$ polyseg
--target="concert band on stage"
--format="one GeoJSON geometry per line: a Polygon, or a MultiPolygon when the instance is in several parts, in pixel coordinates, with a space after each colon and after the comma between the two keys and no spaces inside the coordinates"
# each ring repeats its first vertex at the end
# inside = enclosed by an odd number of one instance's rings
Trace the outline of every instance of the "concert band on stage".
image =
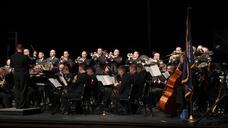
{"type": "MultiPolygon", "coordinates": [[[[179,46],[169,55],[162,59],[159,52],[153,52],[152,56],[142,55],[137,50],[122,57],[119,48],[109,52],[99,47],[96,52],[89,53],[86,51],[81,51],[81,55],[74,60],[69,56],[73,56],[68,51],[64,51],[60,58],[55,55],[59,55],[54,49],[50,50],[49,56],[45,55],[43,51],[35,51],[31,54],[29,49],[23,48],[22,45],[17,45],[15,54],[11,58],[7,60],[6,65],[0,68],[0,106],[5,108],[10,107],[22,108],[31,107],[41,107],[54,113],[61,113],[68,114],[72,112],[95,113],[109,112],[113,113],[130,114],[138,113],[144,110],[146,114],[151,114],[154,107],[159,107],[158,103],[162,95],[170,76],[177,70],[178,65],[182,65],[182,57],[184,52],[179,46]]],[[[200,45],[197,47],[193,47],[194,59],[194,67],[192,67],[194,92],[193,95],[194,103],[197,107],[197,111],[205,111],[215,103],[221,84],[220,73],[215,65],[212,61],[212,52],[206,47],[200,45]]],[[[171,114],[175,115],[179,114],[181,109],[185,108],[187,105],[184,99],[184,90],[177,87],[172,102],[173,106],[167,106],[175,108],[171,114]]],[[[180,82],[177,86],[182,86],[180,82]]]]}

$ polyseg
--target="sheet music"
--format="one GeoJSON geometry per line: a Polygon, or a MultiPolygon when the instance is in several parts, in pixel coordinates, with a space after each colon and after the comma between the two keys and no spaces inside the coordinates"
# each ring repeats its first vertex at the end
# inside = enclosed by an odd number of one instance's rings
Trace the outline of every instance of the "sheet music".
{"type": "Polygon", "coordinates": [[[98,81],[102,82],[102,83],[104,86],[109,85],[113,85],[115,81],[114,77],[110,77],[109,75],[98,75],[96,76],[98,81]]]}
{"type": "Polygon", "coordinates": [[[47,79],[57,88],[62,86],[57,79],[51,78],[47,79]]]}
{"type": "Polygon", "coordinates": [[[151,74],[152,77],[151,68],[146,66],[145,69],[145,70],[151,74]]]}
{"type": "Polygon", "coordinates": [[[114,84],[115,80],[114,82],[114,77],[111,77],[107,75],[103,76],[103,77],[106,83],[106,85],[110,85],[114,84]]]}
{"type": "Polygon", "coordinates": [[[150,66],[150,67],[152,71],[153,75],[154,76],[161,76],[162,75],[160,70],[158,66],[159,65],[154,65],[150,66]]]}
{"type": "Polygon", "coordinates": [[[97,80],[101,82],[103,83],[101,84],[105,84],[102,82],[104,81],[102,75],[96,75],[97,80]]]}
{"type": "Polygon", "coordinates": [[[149,67],[145,67],[145,70],[151,74],[151,76],[155,77],[156,76],[161,76],[162,75],[160,70],[158,66],[159,65],[153,65],[149,67]]]}
{"type": "Polygon", "coordinates": [[[165,72],[161,74],[166,78],[167,79],[168,79],[170,75],[168,71],[165,72]]]}
{"type": "Polygon", "coordinates": [[[61,81],[61,83],[62,81],[64,85],[67,86],[68,85],[65,79],[61,74],[59,77],[59,78],[61,81]]]}

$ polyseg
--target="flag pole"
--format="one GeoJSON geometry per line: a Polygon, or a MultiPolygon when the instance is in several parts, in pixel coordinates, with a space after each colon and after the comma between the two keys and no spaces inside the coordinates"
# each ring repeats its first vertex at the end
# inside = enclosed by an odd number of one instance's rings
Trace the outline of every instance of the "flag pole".
{"type": "MultiPolygon", "coordinates": [[[[194,86],[193,88],[192,81],[190,86],[191,88],[191,92],[189,102],[189,117],[188,121],[191,123],[195,122],[193,115],[193,92],[194,86]]],[[[191,27],[191,25],[189,25],[190,23],[191,22],[189,16],[190,18],[190,12],[192,8],[191,7],[191,3],[189,3],[187,10],[187,14],[188,22],[186,26],[191,27]]],[[[192,62],[189,61],[193,60],[189,58],[186,60],[190,62],[187,63],[190,63],[189,68],[188,67],[190,79],[192,79],[192,74],[191,70],[192,66],[192,62]]],[[[192,51],[193,50],[189,50],[192,49],[192,44],[191,44],[189,48],[188,47],[189,54],[188,58],[189,57],[192,51]]],[[[191,41],[188,43],[192,43],[192,42],[192,40],[190,39],[191,41]]],[[[188,28],[188,30],[190,29],[192,28],[188,28]]],[[[189,32],[188,34],[190,34],[189,32]]]]}

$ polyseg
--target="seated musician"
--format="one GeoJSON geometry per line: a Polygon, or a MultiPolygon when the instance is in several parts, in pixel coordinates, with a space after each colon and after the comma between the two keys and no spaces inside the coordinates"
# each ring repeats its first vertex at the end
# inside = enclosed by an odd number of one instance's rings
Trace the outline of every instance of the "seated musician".
{"type": "Polygon", "coordinates": [[[137,71],[137,72],[135,76],[134,85],[132,92],[132,97],[133,99],[137,99],[140,98],[140,97],[142,94],[143,87],[145,82],[149,79],[150,73],[148,76],[148,71],[147,73],[142,64],[138,64],[136,65],[137,71]]]}
{"type": "Polygon", "coordinates": [[[6,64],[4,67],[6,69],[11,69],[10,62],[12,61],[9,59],[7,59],[6,64]]]}
{"type": "MultiPolygon", "coordinates": [[[[137,72],[135,76],[133,89],[132,90],[132,96],[131,94],[132,99],[136,100],[134,101],[141,101],[145,103],[144,98],[145,100],[145,96],[142,96],[147,93],[145,92],[149,90],[145,88],[149,87],[148,86],[144,86],[144,84],[148,81],[149,81],[151,76],[150,76],[149,72],[147,72],[144,68],[142,64],[137,64],[136,67],[137,65],[136,69],[137,67],[137,72]]],[[[138,103],[138,102],[134,105],[133,112],[134,113],[135,113],[139,104],[138,103]]],[[[148,105],[150,103],[147,103],[147,107],[148,105]]],[[[149,108],[148,106],[148,110],[150,110],[149,108]]]]}
{"type": "Polygon", "coordinates": [[[10,70],[4,68],[0,68],[0,104],[2,104],[2,107],[7,108],[12,106],[11,104],[12,98],[13,100],[13,95],[14,95],[12,90],[13,86],[13,76],[11,72],[10,71],[10,70]]]}
{"type": "Polygon", "coordinates": [[[153,58],[151,58],[145,63],[151,65],[155,64],[159,65],[160,59],[160,53],[156,52],[157,53],[153,53],[153,58]]]}
{"type": "Polygon", "coordinates": [[[36,64],[39,65],[41,65],[47,62],[44,58],[44,53],[43,52],[39,52],[38,55],[38,59],[36,60],[36,64]]]}
{"type": "Polygon", "coordinates": [[[39,64],[36,65],[32,68],[30,69],[29,74],[30,72],[30,77],[28,81],[28,86],[29,84],[27,94],[27,100],[30,104],[27,105],[32,106],[40,107],[41,102],[42,98],[42,93],[43,95],[42,91],[44,91],[44,86],[38,86],[37,83],[42,83],[44,79],[45,75],[42,72],[41,65],[37,65],[39,64]]]}
{"type": "Polygon", "coordinates": [[[120,66],[117,70],[117,74],[115,78],[115,83],[112,91],[111,100],[111,105],[113,106],[111,106],[114,110],[112,111],[117,112],[116,108],[118,103],[117,100],[118,102],[119,93],[123,77],[124,77],[125,74],[126,76],[126,70],[124,66],[120,66]]]}
{"type": "Polygon", "coordinates": [[[64,87],[66,87],[72,83],[73,79],[73,77],[74,77],[72,73],[70,73],[68,66],[64,65],[65,64],[60,64],[59,67],[59,72],[55,74],[59,80],[62,85],[64,85],[64,87]]]}
{"type": "Polygon", "coordinates": [[[131,53],[127,55],[128,59],[126,60],[126,64],[129,65],[133,64],[137,64],[138,62],[139,55],[140,55],[138,51],[134,51],[133,55],[132,53],[131,53]]]}
{"type": "Polygon", "coordinates": [[[84,64],[80,64],[78,68],[79,68],[78,71],[78,75],[75,76],[73,81],[71,85],[70,83],[67,93],[63,93],[61,97],[61,107],[64,113],[67,114],[69,113],[70,109],[70,105],[68,100],[74,98],[80,98],[83,94],[84,96],[83,92],[84,88],[84,84],[88,85],[90,81],[89,77],[86,72],[86,66],[84,64]]]}
{"type": "Polygon", "coordinates": [[[96,102],[96,104],[100,103],[101,101],[101,97],[102,99],[101,95],[100,86],[98,85],[98,81],[96,77],[94,69],[92,67],[88,67],[86,70],[87,73],[90,79],[90,82],[88,87],[87,85],[86,91],[87,93],[85,94],[90,95],[87,97],[91,97],[93,101],[91,102],[96,102]]]}
{"type": "Polygon", "coordinates": [[[125,75],[123,75],[120,87],[119,93],[118,100],[120,100],[120,104],[124,107],[125,112],[123,113],[127,112],[131,112],[129,110],[129,105],[128,107],[126,103],[121,100],[124,99],[128,99],[130,95],[131,87],[132,83],[134,86],[134,82],[137,71],[136,65],[134,64],[133,64],[129,66],[129,73],[128,73],[125,75]]]}
{"type": "Polygon", "coordinates": [[[60,60],[60,64],[64,64],[66,66],[70,69],[73,67],[73,61],[70,57],[69,59],[69,52],[68,51],[64,51],[63,56],[61,56],[60,60]]]}
{"type": "Polygon", "coordinates": [[[160,58],[160,53],[156,52],[154,53],[153,54],[153,58],[151,58],[147,61],[146,62],[147,65],[155,65],[155,64],[159,66],[159,68],[164,70],[164,69],[166,66],[162,60],[160,58]]]}
{"type": "Polygon", "coordinates": [[[54,114],[60,112],[60,110],[61,104],[60,99],[62,95],[63,94],[67,94],[71,87],[70,87],[73,81],[74,77],[75,76],[71,73],[70,73],[69,69],[66,65],[62,64],[60,64],[58,69],[59,71],[55,74],[55,78],[57,78],[59,82],[62,86],[57,88],[55,88],[52,86],[53,87],[49,89],[49,93],[48,94],[51,101],[50,102],[52,103],[52,107],[53,113],[51,114],[54,114]]]}

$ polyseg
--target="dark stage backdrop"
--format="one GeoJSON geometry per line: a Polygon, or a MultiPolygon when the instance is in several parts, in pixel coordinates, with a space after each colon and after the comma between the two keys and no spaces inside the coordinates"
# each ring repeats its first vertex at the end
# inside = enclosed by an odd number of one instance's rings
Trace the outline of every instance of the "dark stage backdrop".
{"type": "MultiPolygon", "coordinates": [[[[123,54],[134,50],[138,50],[144,54],[150,54],[154,51],[160,51],[163,57],[171,52],[177,46],[184,46],[185,25],[186,9],[190,0],[173,1],[167,0],[161,0],[157,1],[151,0],[142,0],[134,1],[130,0],[112,1],[44,1],[8,1],[8,4],[2,8],[1,34],[1,53],[0,60],[1,62],[6,59],[6,55],[8,39],[8,32],[14,31],[18,32],[18,42],[22,43],[29,48],[31,43],[37,51],[41,50],[47,53],[52,48],[58,51],[57,56],[61,55],[63,50],[69,50],[73,58],[79,55],[80,51],[83,50],[93,51],[98,47],[102,47],[108,50],[112,50],[114,48],[119,48],[123,54]],[[150,42],[148,41],[150,36],[150,42]]],[[[213,42],[214,31],[218,28],[223,28],[228,27],[227,16],[226,12],[228,12],[227,4],[223,1],[214,0],[210,1],[202,0],[204,1],[191,1],[192,11],[192,35],[195,45],[202,44],[207,46],[212,49],[217,42],[213,42]]]]}

